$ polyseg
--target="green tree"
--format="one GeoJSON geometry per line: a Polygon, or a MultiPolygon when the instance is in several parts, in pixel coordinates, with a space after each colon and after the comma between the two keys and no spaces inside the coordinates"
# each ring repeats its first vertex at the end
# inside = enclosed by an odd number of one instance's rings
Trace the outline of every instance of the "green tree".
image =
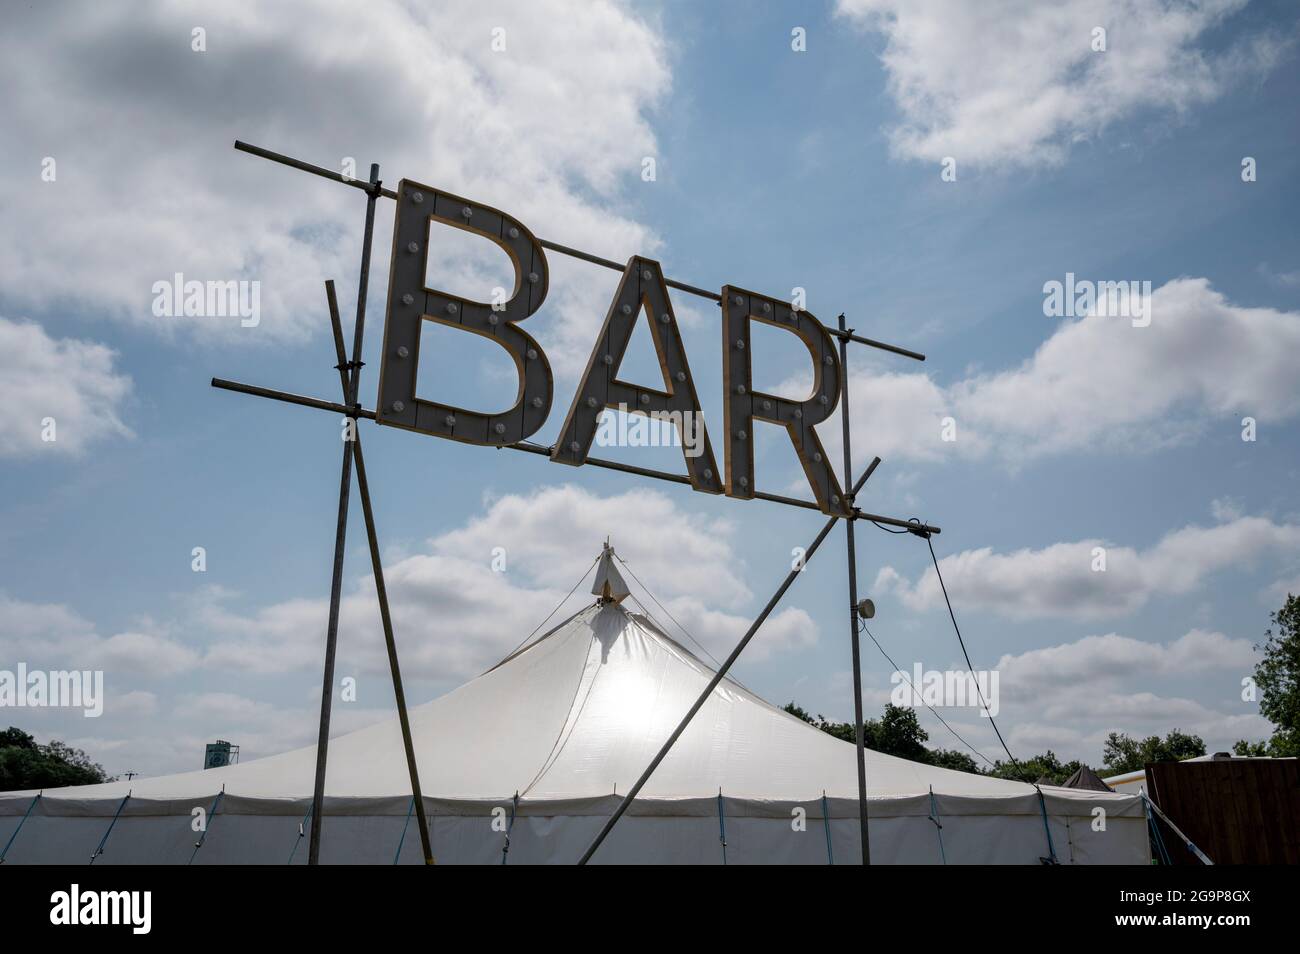
{"type": "Polygon", "coordinates": [[[1205,744],[1200,737],[1184,733],[1176,728],[1163,739],[1154,735],[1140,740],[1118,732],[1111,732],[1104,743],[1103,754],[1104,769],[1101,774],[1112,775],[1141,770],[1149,763],[1182,760],[1207,754],[1205,744]]]}
{"type": "MultiPolygon", "coordinates": [[[[864,720],[864,743],[866,747],[878,752],[918,762],[979,774],[979,768],[973,759],[964,753],[952,750],[932,750],[925,745],[930,735],[920,726],[914,709],[887,704],[880,719],[864,720]]],[[[819,714],[815,717],[793,702],[783,707],[785,711],[843,741],[856,743],[856,736],[853,723],[838,723],[829,721],[819,714]]]]}
{"type": "Polygon", "coordinates": [[[1063,763],[1050,749],[1045,753],[1026,759],[1019,759],[1014,762],[998,760],[988,774],[1005,779],[1034,783],[1044,779],[1049,784],[1061,784],[1082,766],[1078,759],[1063,763]]]}
{"type": "Polygon", "coordinates": [[[929,751],[929,763],[939,767],[976,774],[982,774],[979,765],[972,756],[964,752],[957,750],[934,749],[929,751]]]}
{"type": "Polygon", "coordinates": [[[1238,740],[1233,747],[1233,753],[1238,756],[1245,756],[1254,757],[1267,756],[1269,748],[1268,743],[1263,741],[1257,742],[1250,742],[1246,740],[1238,740]]]}
{"type": "Polygon", "coordinates": [[[930,751],[924,744],[929,738],[928,733],[920,726],[915,709],[887,704],[879,720],[865,720],[864,725],[864,742],[866,746],[878,752],[914,761],[929,762],[930,751]]]}
{"type": "Polygon", "coordinates": [[[1266,641],[1255,648],[1265,655],[1255,668],[1255,682],[1260,691],[1260,713],[1276,727],[1268,743],[1268,754],[1278,757],[1300,756],[1300,599],[1289,593],[1284,606],[1270,617],[1273,624],[1266,632],[1266,641]]]}
{"type": "Polygon", "coordinates": [[[827,720],[820,714],[814,716],[792,701],[784,707],[784,711],[821,730],[841,740],[856,744],[856,734],[853,723],[834,723],[827,720]]]}
{"type": "Polygon", "coordinates": [[[55,788],[73,785],[92,784],[111,780],[100,765],[91,761],[85,753],[56,740],[44,745],[38,744],[31,735],[14,726],[0,733],[0,791],[55,788]]]}

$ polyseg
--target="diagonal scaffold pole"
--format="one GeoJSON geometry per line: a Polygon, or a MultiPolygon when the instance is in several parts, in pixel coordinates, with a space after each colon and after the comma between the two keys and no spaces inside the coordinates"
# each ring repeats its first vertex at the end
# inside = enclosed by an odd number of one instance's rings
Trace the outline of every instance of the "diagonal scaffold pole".
{"type": "MultiPolygon", "coordinates": [[[[637,781],[628,792],[579,860],[578,865],[585,865],[589,861],[704,704],[801,572],[839,520],[856,518],[831,517],[806,550],[799,566],[790,572],[728,657],[721,665],[708,684],[637,781]]],[[[880,458],[876,457],[853,486],[851,492],[855,496],[880,463],[880,458]]]]}
{"type": "MultiPolygon", "coordinates": [[[[845,524],[848,574],[849,604],[857,780],[858,785],[861,859],[862,865],[870,865],[870,858],[866,769],[860,643],[857,614],[858,598],[854,520],[846,520],[845,524]]],[[[842,334],[839,340],[841,367],[841,408],[844,479],[846,485],[852,476],[847,338],[842,334]]],[[[847,333],[845,314],[838,315],[838,325],[841,332],[847,333]]],[[[855,492],[848,495],[849,506],[853,508],[855,492]]]]}
{"type": "MultiPolygon", "coordinates": [[[[324,816],[324,787],[326,775],[343,570],[354,445],[354,441],[344,441],[344,445],[331,586],[330,608],[327,629],[321,704],[312,805],[312,820],[309,845],[308,865],[319,865],[320,842],[324,816]]],[[[371,164],[369,184],[366,188],[368,197],[361,262],[354,336],[353,359],[349,364],[350,374],[345,402],[349,407],[356,404],[364,330],[364,323],[376,204],[380,191],[379,164],[371,164]]]]}
{"type": "MultiPolygon", "coordinates": [[[[349,415],[358,493],[361,501],[374,578],[404,747],[412,789],[414,811],[416,815],[425,865],[433,863],[431,844],[400,668],[377,535],[357,418],[349,415]]],[[[341,387],[345,402],[349,397],[350,385],[347,370],[349,364],[346,353],[341,320],[333,281],[326,281],[326,290],[341,387]]]]}

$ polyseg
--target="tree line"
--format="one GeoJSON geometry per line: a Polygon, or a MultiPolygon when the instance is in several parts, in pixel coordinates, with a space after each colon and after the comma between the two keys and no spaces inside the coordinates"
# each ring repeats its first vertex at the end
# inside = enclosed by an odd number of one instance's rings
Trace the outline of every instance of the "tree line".
{"type": "MultiPolygon", "coordinates": [[[[1271,626],[1265,631],[1265,641],[1255,648],[1263,654],[1252,676],[1261,714],[1274,725],[1273,733],[1267,740],[1238,740],[1233,747],[1234,754],[1247,756],[1300,757],[1300,598],[1289,594],[1283,607],[1270,615],[1271,626]]],[[[1084,765],[1078,760],[1063,762],[1050,750],[1026,759],[996,760],[983,766],[970,754],[959,749],[929,748],[929,734],[920,726],[914,709],[887,704],[881,717],[864,721],[864,745],[874,751],[944,768],[1016,780],[1061,784],[1084,765]]],[[[1147,763],[1182,760],[1207,754],[1205,743],[1199,736],[1174,729],[1163,737],[1153,735],[1138,739],[1122,732],[1110,732],[1104,743],[1098,773],[1106,777],[1143,769],[1147,763]]],[[[785,711],[839,739],[855,744],[854,723],[829,721],[819,714],[814,716],[792,701],[784,707],[785,711]]]]}

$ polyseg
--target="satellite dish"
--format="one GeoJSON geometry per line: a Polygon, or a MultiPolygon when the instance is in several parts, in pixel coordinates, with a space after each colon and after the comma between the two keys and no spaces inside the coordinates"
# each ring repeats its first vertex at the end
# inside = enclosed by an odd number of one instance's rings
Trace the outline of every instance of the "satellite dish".
{"type": "Polygon", "coordinates": [[[858,615],[865,620],[874,618],[875,614],[875,603],[869,598],[860,601],[857,606],[858,615]]]}

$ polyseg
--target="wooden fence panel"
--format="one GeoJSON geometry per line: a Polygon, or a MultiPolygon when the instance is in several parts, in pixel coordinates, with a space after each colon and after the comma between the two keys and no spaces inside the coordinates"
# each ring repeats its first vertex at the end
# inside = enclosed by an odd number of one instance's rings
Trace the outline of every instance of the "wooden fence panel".
{"type": "MultiPolygon", "coordinates": [[[[1234,759],[1217,761],[1153,763],[1145,766],[1150,798],[1215,864],[1300,864],[1300,759],[1234,759]]],[[[1163,822],[1160,829],[1172,861],[1176,864],[1200,864],[1163,822]]]]}

